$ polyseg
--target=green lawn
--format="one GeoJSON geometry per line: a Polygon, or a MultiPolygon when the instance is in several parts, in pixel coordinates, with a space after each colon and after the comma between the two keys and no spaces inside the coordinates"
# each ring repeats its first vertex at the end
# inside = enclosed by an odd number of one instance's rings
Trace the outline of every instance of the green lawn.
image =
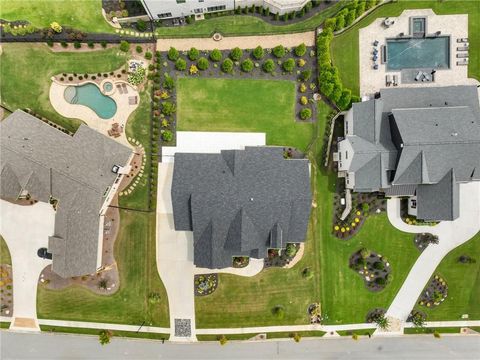
{"type": "Polygon", "coordinates": [[[113,32],[114,28],[109,25],[103,18],[101,0],[4,0],[0,0],[0,18],[7,20],[27,20],[38,28],[49,27],[51,23],[55,21],[64,26],[70,27],[87,32],[113,32]]]}
{"type": "MultiPolygon", "coordinates": [[[[40,329],[44,332],[57,333],[81,334],[92,335],[96,335],[98,336],[101,330],[97,329],[85,328],[80,328],[64,327],[44,325],[40,325],[40,329]]],[[[128,337],[137,338],[152,339],[161,340],[163,339],[168,340],[170,335],[168,334],[154,333],[140,332],[126,331],[112,330],[113,337],[128,337]]]]}
{"type": "Polygon", "coordinates": [[[459,247],[450,252],[441,262],[435,273],[445,279],[448,285],[448,295],[446,300],[439,306],[431,309],[417,305],[417,309],[427,313],[427,321],[454,320],[461,320],[462,314],[469,314],[469,320],[480,320],[480,234],[479,232],[475,237],[459,247]],[[475,259],[477,263],[471,264],[462,264],[457,261],[461,255],[467,255],[475,259]]]}
{"type": "Polygon", "coordinates": [[[0,82],[1,104],[12,110],[29,108],[66,128],[71,131],[75,131],[82,121],[75,119],[68,119],[63,117],[54,110],[49,101],[50,78],[55,74],[66,72],[87,73],[108,72],[119,68],[126,63],[126,55],[113,48],[112,49],[81,53],[71,52],[54,53],[44,44],[9,44],[2,44],[3,52],[0,58],[0,82]]]}
{"type": "MultiPolygon", "coordinates": [[[[256,35],[271,34],[280,34],[300,32],[312,30],[321,25],[325,19],[335,14],[343,5],[344,2],[334,5],[319,13],[309,18],[290,25],[272,25],[259,18],[252,16],[241,15],[233,16],[225,16],[199,21],[187,26],[177,27],[163,27],[156,30],[157,35],[164,38],[173,37],[210,37],[215,32],[219,32],[226,36],[256,35]]],[[[252,48],[256,46],[262,44],[252,44],[252,48]]]]}
{"type": "Polygon", "coordinates": [[[121,229],[115,244],[115,257],[118,264],[120,279],[120,289],[116,294],[109,296],[98,295],[78,286],[74,286],[58,291],[48,290],[41,285],[38,289],[37,308],[38,318],[130,324],[142,324],[143,321],[154,326],[169,327],[168,307],[167,294],[159,277],[156,265],[155,238],[155,214],[150,214],[121,210],[120,215],[121,229]],[[161,296],[161,302],[157,304],[149,304],[148,299],[149,292],[158,292],[161,296]]]}
{"type": "Polygon", "coordinates": [[[11,265],[11,258],[9,250],[7,245],[3,237],[0,234],[0,264],[4,264],[11,265]]]}
{"type": "Polygon", "coordinates": [[[334,38],[331,44],[332,60],[335,66],[339,68],[342,81],[344,86],[351,89],[354,94],[359,94],[359,29],[367,26],[373,22],[376,18],[387,17],[394,17],[400,15],[403,10],[408,9],[419,9],[432,8],[435,13],[439,15],[454,14],[461,14],[465,13],[469,15],[469,42],[470,42],[468,74],[469,76],[480,80],[480,35],[480,6],[478,1],[469,1],[457,0],[439,1],[435,0],[423,1],[417,1],[399,0],[401,1],[385,4],[367,16],[349,30],[334,38]]]}
{"type": "Polygon", "coordinates": [[[295,123],[295,83],[290,81],[275,80],[219,79],[179,78],[177,84],[178,130],[189,131],[222,131],[265,132],[267,136],[267,144],[272,145],[287,145],[305,149],[311,141],[313,134],[313,125],[309,123],[295,123]]]}

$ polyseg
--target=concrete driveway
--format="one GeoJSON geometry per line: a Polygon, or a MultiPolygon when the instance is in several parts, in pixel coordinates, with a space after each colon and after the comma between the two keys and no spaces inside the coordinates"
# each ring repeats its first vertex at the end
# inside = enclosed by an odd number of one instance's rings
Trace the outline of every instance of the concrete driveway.
{"type": "Polygon", "coordinates": [[[435,245],[429,245],[418,258],[389,308],[386,315],[399,325],[391,330],[395,332],[403,332],[403,325],[424,288],[443,258],[452,250],[474,237],[480,230],[480,182],[473,182],[460,185],[460,217],[453,221],[443,221],[435,226],[418,226],[405,224],[400,216],[400,199],[389,199],[387,205],[388,217],[393,226],[402,231],[410,233],[417,233],[428,232],[438,236],[440,242],[435,245]]]}
{"type": "Polygon", "coordinates": [[[9,248],[12,260],[13,282],[13,319],[10,328],[21,330],[39,330],[36,308],[37,285],[40,273],[47,265],[51,264],[51,260],[47,260],[37,257],[37,249],[48,246],[48,237],[54,233],[55,212],[50,204],[40,202],[30,206],[22,206],[13,204],[0,199],[0,233],[4,238],[9,248]]]}

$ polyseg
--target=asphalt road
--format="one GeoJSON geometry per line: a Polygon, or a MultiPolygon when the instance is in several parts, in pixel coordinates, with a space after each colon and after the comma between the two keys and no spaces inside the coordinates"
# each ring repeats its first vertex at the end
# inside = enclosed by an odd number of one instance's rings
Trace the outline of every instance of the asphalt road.
{"type": "Polygon", "coordinates": [[[113,338],[111,343],[102,347],[95,336],[69,335],[42,333],[29,334],[0,331],[1,359],[129,359],[271,359],[423,359],[463,359],[479,359],[480,349],[480,336],[445,336],[437,340],[432,336],[418,336],[363,339],[356,341],[349,338],[302,340],[298,344],[291,340],[271,342],[230,342],[221,347],[218,342],[187,344],[162,343],[158,341],[134,339],[113,338]]]}

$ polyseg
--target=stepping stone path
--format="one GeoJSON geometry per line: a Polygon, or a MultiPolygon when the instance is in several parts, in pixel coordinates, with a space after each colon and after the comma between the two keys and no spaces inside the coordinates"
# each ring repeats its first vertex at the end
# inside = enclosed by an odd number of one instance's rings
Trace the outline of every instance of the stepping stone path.
{"type": "MultiPolygon", "coordinates": [[[[123,191],[119,193],[119,196],[124,196],[124,195],[132,193],[136,187],[140,182],[144,175],[144,170],[146,162],[146,156],[142,156],[142,163],[140,172],[135,176],[135,180],[134,181],[130,183],[129,187],[123,191]]],[[[143,146],[139,141],[130,137],[126,138],[130,143],[134,144],[141,149],[137,150],[144,155],[145,155],[145,150],[143,146]]],[[[144,181],[141,185],[141,186],[145,186],[145,182],[144,181]]]]}

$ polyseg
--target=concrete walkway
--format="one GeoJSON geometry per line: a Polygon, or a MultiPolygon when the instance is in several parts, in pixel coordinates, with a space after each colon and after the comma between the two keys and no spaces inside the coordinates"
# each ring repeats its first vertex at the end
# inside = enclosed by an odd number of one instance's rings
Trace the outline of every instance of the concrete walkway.
{"type": "Polygon", "coordinates": [[[46,260],[37,256],[38,248],[48,247],[48,237],[54,233],[55,212],[50,204],[39,202],[34,205],[28,206],[16,205],[0,199],[0,233],[4,238],[10,251],[12,261],[13,281],[13,319],[10,329],[39,331],[37,319],[36,304],[38,279],[41,272],[47,265],[51,264],[51,260],[46,260]]]}
{"type": "Polygon", "coordinates": [[[315,46],[315,31],[308,32],[278,35],[250,36],[228,37],[223,37],[221,41],[216,41],[211,38],[169,38],[157,40],[157,50],[162,51],[168,51],[171,46],[180,51],[187,51],[194,47],[200,50],[214,50],[212,49],[226,50],[238,47],[242,49],[253,49],[259,45],[265,48],[272,48],[278,45],[282,45],[288,48],[296,46],[304,42],[306,46],[315,46]]]}
{"type": "Polygon", "coordinates": [[[400,199],[389,199],[387,205],[388,217],[391,223],[398,229],[405,232],[414,233],[429,232],[439,237],[439,243],[427,247],[418,258],[389,308],[386,315],[392,319],[400,320],[400,327],[393,329],[393,332],[402,332],[403,325],[424,288],[443,258],[452,250],[471,239],[480,229],[480,182],[475,182],[460,185],[460,217],[453,221],[444,221],[435,226],[422,226],[408,225],[401,220],[400,213],[400,199]]]}

